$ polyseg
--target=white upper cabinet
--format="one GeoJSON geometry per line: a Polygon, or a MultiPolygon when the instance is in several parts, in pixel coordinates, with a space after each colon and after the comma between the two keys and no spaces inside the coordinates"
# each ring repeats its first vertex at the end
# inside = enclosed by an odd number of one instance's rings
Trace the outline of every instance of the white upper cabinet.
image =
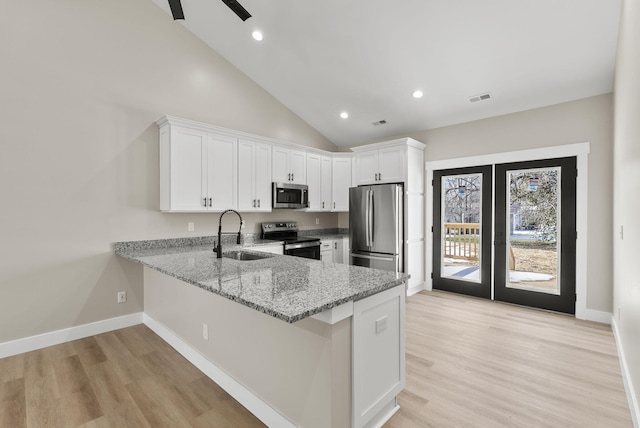
{"type": "Polygon", "coordinates": [[[355,185],[404,182],[405,147],[399,145],[377,149],[357,151],[355,155],[355,185]]]}
{"type": "Polygon", "coordinates": [[[272,150],[272,181],[277,182],[301,184],[306,184],[306,152],[301,150],[289,149],[289,148],[274,146],[272,150]]]}
{"type": "Polygon", "coordinates": [[[267,144],[255,142],[244,139],[240,139],[238,146],[238,210],[245,212],[269,212],[272,210],[271,205],[271,160],[272,162],[271,146],[267,144]]]}
{"type": "Polygon", "coordinates": [[[343,156],[337,155],[332,158],[332,202],[331,211],[336,212],[344,211],[343,212],[349,211],[349,188],[351,187],[352,165],[352,156],[343,156]]]}
{"type": "Polygon", "coordinates": [[[196,129],[166,124],[160,128],[160,210],[165,211],[183,212],[194,211],[219,211],[231,208],[237,208],[236,168],[237,162],[237,139],[196,129]]]}
{"type": "Polygon", "coordinates": [[[332,170],[332,159],[327,156],[322,156],[321,165],[322,163],[322,188],[321,193],[322,195],[320,211],[331,211],[332,201],[332,185],[333,181],[332,170]]]}
{"type": "Polygon", "coordinates": [[[331,159],[330,157],[315,153],[307,153],[306,167],[307,171],[307,179],[306,183],[309,188],[309,207],[307,211],[331,211],[331,206],[332,200],[331,196],[332,192],[331,159]]]}
{"type": "Polygon", "coordinates": [[[237,178],[237,151],[238,143],[236,138],[218,135],[209,133],[206,153],[207,163],[206,167],[207,175],[207,184],[205,194],[208,200],[208,210],[219,211],[223,211],[227,209],[237,209],[238,205],[237,178]]]}

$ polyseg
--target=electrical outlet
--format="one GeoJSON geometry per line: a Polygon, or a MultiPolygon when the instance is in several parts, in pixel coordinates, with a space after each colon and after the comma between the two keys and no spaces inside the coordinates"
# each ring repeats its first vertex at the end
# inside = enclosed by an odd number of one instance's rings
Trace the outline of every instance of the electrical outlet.
{"type": "Polygon", "coordinates": [[[117,293],[117,302],[119,303],[123,303],[127,301],[126,291],[121,291],[117,293]]]}
{"type": "Polygon", "coordinates": [[[203,323],[202,328],[202,333],[203,339],[208,341],[209,336],[208,333],[208,325],[205,323],[203,323]]]}
{"type": "Polygon", "coordinates": [[[245,222],[243,219],[241,222],[241,229],[244,229],[245,227],[245,222]]]}
{"type": "Polygon", "coordinates": [[[188,222],[187,229],[190,233],[191,232],[195,230],[195,226],[194,222],[188,222]]]}
{"type": "Polygon", "coordinates": [[[622,319],[621,318],[621,306],[619,306],[617,307],[618,311],[618,320],[622,319]]]}
{"type": "Polygon", "coordinates": [[[316,218],[315,220],[315,224],[318,225],[319,225],[319,218],[316,218]]]}

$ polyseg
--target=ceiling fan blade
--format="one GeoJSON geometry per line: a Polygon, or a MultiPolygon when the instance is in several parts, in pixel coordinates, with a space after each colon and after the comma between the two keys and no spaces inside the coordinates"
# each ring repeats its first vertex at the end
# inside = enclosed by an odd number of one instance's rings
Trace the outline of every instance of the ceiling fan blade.
{"type": "Polygon", "coordinates": [[[181,4],[181,0],[168,0],[169,6],[170,6],[174,21],[175,20],[184,19],[184,15],[183,10],[181,4]]]}
{"type": "Polygon", "coordinates": [[[251,17],[251,14],[236,0],[222,0],[242,21],[246,21],[247,19],[251,17]]]}

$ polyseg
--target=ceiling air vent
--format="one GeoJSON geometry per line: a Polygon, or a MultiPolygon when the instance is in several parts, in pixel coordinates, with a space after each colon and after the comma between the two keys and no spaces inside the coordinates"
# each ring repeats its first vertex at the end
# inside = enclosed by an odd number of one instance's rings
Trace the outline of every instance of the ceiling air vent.
{"type": "Polygon", "coordinates": [[[381,120],[371,123],[375,126],[378,126],[387,124],[387,121],[385,120],[381,120]]]}
{"type": "Polygon", "coordinates": [[[478,95],[470,97],[467,99],[472,103],[488,100],[491,98],[491,94],[490,93],[486,93],[484,94],[478,95]]]}

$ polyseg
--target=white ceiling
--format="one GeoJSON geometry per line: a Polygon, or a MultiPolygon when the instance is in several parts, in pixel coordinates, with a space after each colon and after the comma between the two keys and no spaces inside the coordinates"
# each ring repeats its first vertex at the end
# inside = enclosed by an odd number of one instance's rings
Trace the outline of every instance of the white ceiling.
{"type": "MultiPolygon", "coordinates": [[[[335,144],[344,146],[568,101],[611,92],[621,0],[239,0],[253,16],[243,23],[221,0],[182,0],[185,18],[182,24],[335,144]],[[493,96],[489,101],[469,103],[469,97],[488,92],[493,96]],[[263,31],[265,40],[257,43],[250,35],[255,28],[263,31]],[[424,91],[423,99],[414,99],[411,95],[415,88],[424,91]],[[351,116],[346,120],[339,117],[340,111],[348,111],[351,116]],[[387,125],[373,126],[378,120],[387,120],[387,125]]],[[[168,0],[152,0],[169,13],[168,0]]]]}

